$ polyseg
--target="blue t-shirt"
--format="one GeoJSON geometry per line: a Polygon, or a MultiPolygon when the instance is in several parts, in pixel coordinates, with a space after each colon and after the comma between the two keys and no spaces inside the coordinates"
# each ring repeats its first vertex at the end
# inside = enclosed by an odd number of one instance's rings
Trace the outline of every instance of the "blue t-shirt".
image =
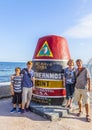
{"type": "Polygon", "coordinates": [[[71,69],[70,69],[67,67],[64,71],[65,83],[67,84],[71,84],[75,83],[75,68],[71,69]]]}
{"type": "Polygon", "coordinates": [[[27,68],[24,68],[21,72],[22,76],[23,74],[22,87],[25,87],[29,88],[33,87],[33,81],[30,79],[34,77],[34,71],[32,70],[31,69],[29,73],[27,68]]]}

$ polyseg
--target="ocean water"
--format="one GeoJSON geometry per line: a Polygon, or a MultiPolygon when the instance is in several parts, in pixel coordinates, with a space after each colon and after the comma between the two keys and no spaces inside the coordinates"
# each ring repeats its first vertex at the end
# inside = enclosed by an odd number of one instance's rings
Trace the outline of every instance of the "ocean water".
{"type": "Polygon", "coordinates": [[[20,67],[21,69],[26,67],[26,63],[20,62],[0,62],[0,83],[3,82],[9,82],[10,80],[11,75],[14,74],[14,71],[16,67],[20,67]]]}
{"type": "MultiPolygon", "coordinates": [[[[11,81],[10,80],[11,75],[14,74],[14,71],[16,67],[20,67],[22,69],[26,67],[26,63],[22,62],[0,62],[0,83],[7,82],[11,81]]],[[[88,68],[91,74],[91,79],[92,77],[92,65],[86,66],[88,65],[83,65],[88,68]]]]}

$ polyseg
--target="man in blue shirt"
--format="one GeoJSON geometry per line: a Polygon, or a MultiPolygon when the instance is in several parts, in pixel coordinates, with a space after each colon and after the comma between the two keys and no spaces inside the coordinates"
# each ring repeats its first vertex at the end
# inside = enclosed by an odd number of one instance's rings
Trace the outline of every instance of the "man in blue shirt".
{"type": "Polygon", "coordinates": [[[23,74],[22,88],[23,86],[22,99],[22,108],[21,112],[24,113],[24,112],[25,107],[28,112],[29,108],[29,107],[32,95],[32,90],[35,83],[34,72],[32,69],[32,65],[33,65],[32,61],[28,61],[27,64],[27,68],[24,68],[21,72],[22,76],[23,74]]]}

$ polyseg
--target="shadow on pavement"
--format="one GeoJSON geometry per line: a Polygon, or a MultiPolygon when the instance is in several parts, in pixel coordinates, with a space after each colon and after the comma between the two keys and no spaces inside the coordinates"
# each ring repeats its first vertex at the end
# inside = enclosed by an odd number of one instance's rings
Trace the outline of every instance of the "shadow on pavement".
{"type": "Polygon", "coordinates": [[[22,113],[24,114],[19,113],[15,112],[17,113],[10,113],[10,111],[12,108],[12,99],[8,98],[10,99],[4,99],[0,100],[0,116],[13,117],[23,117],[28,118],[32,120],[39,121],[47,121],[47,120],[38,115],[35,114],[30,111],[28,112],[22,113]]]}
{"type": "Polygon", "coordinates": [[[83,113],[83,115],[79,117],[78,118],[77,113],[70,113],[69,116],[65,117],[62,118],[65,118],[70,119],[79,120],[83,122],[87,122],[86,119],[86,117],[83,113]]]}

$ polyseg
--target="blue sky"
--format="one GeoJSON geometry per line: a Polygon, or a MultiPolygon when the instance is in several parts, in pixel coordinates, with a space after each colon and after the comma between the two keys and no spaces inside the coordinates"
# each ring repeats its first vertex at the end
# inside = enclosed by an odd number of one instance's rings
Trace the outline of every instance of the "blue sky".
{"type": "Polygon", "coordinates": [[[0,0],[0,61],[27,61],[31,59],[32,59],[37,42],[40,37],[53,34],[65,37],[67,40],[72,58],[75,60],[80,57],[85,63],[89,61],[88,60],[92,58],[92,6],[92,1],[90,0],[0,0]]]}

